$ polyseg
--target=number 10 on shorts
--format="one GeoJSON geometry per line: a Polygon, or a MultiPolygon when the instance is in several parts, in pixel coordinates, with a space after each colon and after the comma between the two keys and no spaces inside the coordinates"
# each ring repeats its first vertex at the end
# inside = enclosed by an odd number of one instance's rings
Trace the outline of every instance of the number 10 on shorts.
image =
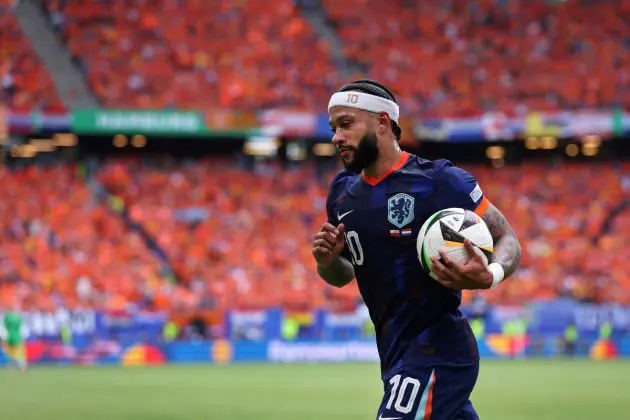
{"type": "Polygon", "coordinates": [[[386,405],[386,409],[392,409],[392,404],[395,410],[403,414],[407,414],[411,412],[413,408],[420,389],[420,380],[410,377],[406,377],[401,381],[402,376],[399,374],[392,377],[389,381],[391,386],[390,396],[386,405]]]}

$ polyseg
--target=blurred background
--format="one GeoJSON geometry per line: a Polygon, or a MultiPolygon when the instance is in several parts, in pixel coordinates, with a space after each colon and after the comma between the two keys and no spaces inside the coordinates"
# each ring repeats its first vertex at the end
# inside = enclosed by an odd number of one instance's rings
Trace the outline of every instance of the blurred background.
{"type": "MultiPolygon", "coordinates": [[[[520,270],[499,288],[481,293],[464,292],[463,304],[481,348],[482,372],[473,399],[483,419],[627,419],[628,361],[602,362],[630,356],[630,0],[230,0],[0,0],[0,313],[19,309],[30,369],[26,375],[0,373],[0,416],[9,419],[133,418],[348,419],[374,418],[382,393],[372,326],[355,284],[342,289],[331,288],[317,277],[309,243],[324,219],[328,184],[340,166],[328,126],[327,101],[338,86],[358,78],[374,78],[392,89],[401,106],[402,148],[429,159],[447,158],[475,174],[488,198],[504,212],[521,240],[524,252],[520,270]],[[123,366],[168,365],[149,369],[119,369],[123,366]]],[[[0,365],[8,365],[7,355],[0,350],[0,365]]]]}

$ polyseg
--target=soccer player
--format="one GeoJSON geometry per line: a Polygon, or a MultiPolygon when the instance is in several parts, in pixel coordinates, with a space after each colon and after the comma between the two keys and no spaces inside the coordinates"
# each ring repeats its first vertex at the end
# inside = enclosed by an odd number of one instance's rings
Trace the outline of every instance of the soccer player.
{"type": "Polygon", "coordinates": [[[319,274],[328,284],[341,288],[356,278],[359,289],[375,326],[384,390],[384,396],[377,414],[379,420],[416,420],[479,419],[469,398],[478,377],[479,357],[475,339],[468,323],[460,310],[461,290],[489,289],[496,286],[515,271],[519,263],[521,251],[519,242],[503,215],[488,201],[474,176],[444,160],[429,161],[401,150],[398,143],[402,133],[398,125],[399,107],[393,94],[381,84],[368,80],[359,80],[344,86],[331,96],[328,107],[333,144],[337,147],[345,167],[332,181],[327,200],[327,221],[313,239],[312,250],[319,274]],[[450,207],[467,208],[482,216],[494,238],[494,252],[488,263],[468,240],[464,245],[471,258],[464,264],[457,264],[445,255],[432,259],[432,270],[438,281],[428,276],[421,268],[414,242],[422,225],[433,212],[450,207]]]}
{"type": "Polygon", "coordinates": [[[10,367],[14,365],[21,371],[25,371],[27,368],[27,363],[25,354],[23,338],[21,333],[22,319],[17,306],[12,310],[6,312],[4,318],[4,324],[6,331],[6,336],[5,351],[11,362],[8,366],[10,367]]]}

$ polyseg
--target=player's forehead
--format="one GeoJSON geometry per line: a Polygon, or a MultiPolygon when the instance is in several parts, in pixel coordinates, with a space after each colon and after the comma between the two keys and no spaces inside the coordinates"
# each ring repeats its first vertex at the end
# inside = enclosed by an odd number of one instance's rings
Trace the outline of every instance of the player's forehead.
{"type": "Polygon", "coordinates": [[[368,112],[359,109],[341,106],[337,106],[330,109],[329,116],[329,123],[332,125],[337,124],[341,120],[345,118],[355,119],[364,118],[368,112]]]}

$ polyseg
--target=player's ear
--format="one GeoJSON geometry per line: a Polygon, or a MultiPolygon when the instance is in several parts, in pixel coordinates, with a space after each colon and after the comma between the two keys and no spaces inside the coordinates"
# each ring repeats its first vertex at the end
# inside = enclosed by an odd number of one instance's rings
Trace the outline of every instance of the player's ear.
{"type": "Polygon", "coordinates": [[[377,127],[377,129],[378,133],[382,135],[386,133],[390,128],[390,120],[387,114],[383,112],[378,114],[377,127]]]}

